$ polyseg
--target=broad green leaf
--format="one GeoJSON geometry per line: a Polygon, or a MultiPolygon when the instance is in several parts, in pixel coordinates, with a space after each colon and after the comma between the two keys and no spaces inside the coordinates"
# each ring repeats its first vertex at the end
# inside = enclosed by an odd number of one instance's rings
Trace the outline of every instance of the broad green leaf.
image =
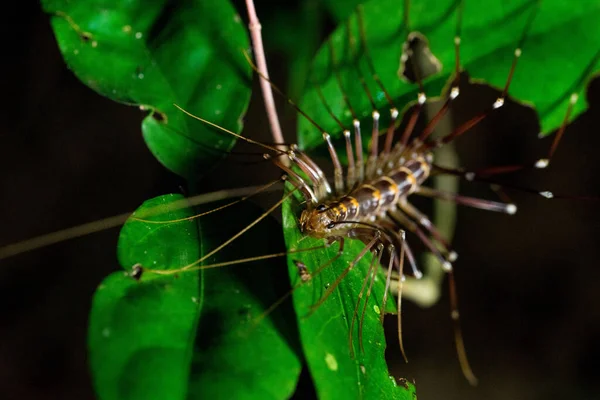
{"type": "MultiPolygon", "coordinates": [[[[380,271],[372,289],[364,315],[362,340],[365,352],[361,351],[358,333],[364,302],[360,304],[353,330],[353,339],[350,346],[349,334],[358,297],[369,269],[372,257],[369,252],[354,269],[348,273],[336,290],[311,314],[311,309],[365,246],[355,240],[346,240],[343,256],[302,285],[299,272],[293,260],[300,260],[312,273],[336,256],[338,249],[337,243],[328,249],[294,253],[289,256],[289,268],[292,284],[299,287],[293,292],[294,304],[297,314],[304,354],[320,399],[414,399],[414,387],[409,384],[405,386],[397,385],[395,379],[389,375],[384,355],[386,344],[380,319],[382,296],[385,285],[385,275],[380,271]]],[[[298,204],[294,199],[284,202],[283,214],[286,243],[290,250],[321,246],[324,242],[302,235],[297,226],[298,204]]],[[[393,297],[389,297],[387,310],[395,310],[393,297]]]]}
{"type": "MultiPolygon", "coordinates": [[[[473,79],[481,80],[502,89],[507,80],[516,47],[522,50],[509,91],[511,97],[537,107],[543,133],[548,133],[560,126],[573,93],[581,95],[570,116],[571,121],[587,107],[581,96],[592,73],[600,70],[600,25],[596,23],[600,11],[600,2],[593,0],[570,2],[559,0],[536,1],[532,0],[493,0],[482,4],[465,0],[461,29],[460,63],[473,79]]],[[[409,27],[404,23],[403,2],[392,0],[373,0],[364,5],[363,12],[367,46],[376,71],[397,107],[401,108],[416,100],[418,87],[398,77],[402,47],[409,32],[421,32],[428,40],[431,51],[441,64],[441,71],[425,79],[425,90],[429,97],[438,95],[454,71],[455,57],[454,39],[457,31],[457,11],[461,2],[454,0],[415,0],[410,2],[409,27]]],[[[382,116],[387,118],[389,106],[383,92],[376,84],[367,66],[364,52],[359,51],[360,39],[357,17],[355,13],[346,23],[339,26],[329,39],[334,50],[335,60],[331,58],[329,44],[325,43],[315,57],[309,80],[313,85],[302,98],[301,107],[327,131],[339,137],[340,129],[328,113],[318,95],[316,87],[320,87],[334,113],[347,127],[351,127],[352,116],[344,100],[334,72],[338,70],[344,91],[357,115],[370,128],[371,105],[359,81],[359,77],[364,76],[378,108],[383,111],[382,116]]],[[[298,125],[298,144],[306,150],[322,145],[321,135],[309,122],[301,118],[298,125]]]]}
{"type": "Polygon", "coordinates": [[[323,2],[325,7],[333,18],[338,22],[344,21],[346,19],[353,13],[358,5],[366,2],[363,0],[346,0],[342,1],[338,0],[324,0],[323,2]]]}
{"type": "Polygon", "coordinates": [[[184,0],[177,2],[162,0],[140,1],[94,0],[88,1],[42,0],[44,10],[51,15],[51,21],[59,47],[68,66],[82,82],[99,93],[116,101],[138,106],[151,111],[142,124],[143,135],[150,150],[161,163],[174,172],[187,178],[196,178],[230,149],[234,142],[233,138],[218,132],[187,116],[172,105],[177,104],[190,112],[231,130],[240,131],[242,117],[248,105],[250,94],[250,67],[243,57],[243,49],[249,48],[246,30],[229,1],[184,0]]]}
{"type": "MultiPolygon", "coordinates": [[[[89,331],[90,362],[97,395],[101,399],[190,399],[219,398],[242,399],[287,399],[294,391],[300,371],[297,340],[294,321],[284,321],[284,315],[292,315],[291,308],[280,308],[265,318],[258,317],[285,292],[287,285],[275,286],[285,278],[284,262],[267,262],[182,272],[175,275],[154,275],[151,269],[175,269],[192,263],[230,237],[237,230],[219,220],[241,219],[241,225],[255,217],[255,212],[246,208],[233,215],[214,213],[214,218],[200,219],[199,228],[193,219],[175,223],[159,224],[130,219],[122,229],[118,249],[119,260],[127,272],[114,272],[99,286],[93,301],[89,331]],[[139,282],[130,277],[127,271],[138,262],[146,268],[139,282]],[[204,228],[210,226],[210,236],[203,235],[204,228]],[[218,222],[223,229],[212,229],[218,222]]],[[[178,195],[166,195],[147,201],[133,214],[139,218],[162,222],[192,216],[191,208],[173,209],[173,203],[182,198],[178,195]]],[[[243,247],[252,246],[259,255],[280,250],[277,241],[264,241],[264,230],[278,229],[269,224],[257,228],[255,240],[235,242],[204,262],[209,264],[223,261],[241,253],[243,247]]]]}

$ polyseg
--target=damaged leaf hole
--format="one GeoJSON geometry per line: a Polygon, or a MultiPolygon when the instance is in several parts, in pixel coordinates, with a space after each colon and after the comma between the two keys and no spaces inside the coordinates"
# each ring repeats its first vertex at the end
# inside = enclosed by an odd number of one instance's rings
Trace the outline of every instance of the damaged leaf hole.
{"type": "Polygon", "coordinates": [[[404,43],[400,63],[400,68],[398,72],[399,77],[412,83],[416,83],[442,71],[442,65],[435,55],[431,52],[427,38],[422,34],[418,32],[411,32],[404,43]]]}

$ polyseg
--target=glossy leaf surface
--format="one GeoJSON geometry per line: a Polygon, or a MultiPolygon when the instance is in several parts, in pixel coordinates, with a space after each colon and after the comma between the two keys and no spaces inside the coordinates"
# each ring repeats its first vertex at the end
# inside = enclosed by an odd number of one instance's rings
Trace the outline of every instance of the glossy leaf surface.
{"type": "MultiPolygon", "coordinates": [[[[312,312],[313,307],[365,246],[355,240],[346,240],[343,255],[332,264],[326,267],[307,282],[301,283],[299,272],[293,260],[299,260],[313,273],[337,256],[338,243],[326,249],[292,254],[289,258],[289,267],[292,284],[298,286],[293,295],[304,353],[320,399],[413,399],[414,387],[404,381],[406,386],[399,385],[389,374],[384,354],[386,345],[380,318],[385,281],[385,274],[379,272],[364,312],[362,335],[363,352],[361,348],[358,331],[363,312],[364,301],[360,302],[353,328],[353,337],[351,342],[349,334],[359,295],[369,271],[371,256],[368,252],[358,265],[346,275],[336,290],[312,312]]],[[[286,242],[290,250],[321,246],[324,241],[304,236],[298,229],[296,216],[299,208],[295,199],[284,202],[283,216],[286,242]]],[[[389,296],[386,309],[393,312],[395,299],[389,296]]],[[[363,299],[367,296],[364,290],[363,299]]]]}
{"type": "MultiPolygon", "coordinates": [[[[175,269],[193,263],[232,235],[231,228],[211,229],[210,237],[202,234],[204,224],[216,224],[222,218],[252,218],[257,213],[246,208],[243,216],[215,213],[213,219],[201,217],[199,231],[195,220],[184,220],[176,223],[160,224],[130,219],[122,229],[119,244],[119,261],[128,272],[134,264],[141,264],[147,268],[138,283],[126,272],[115,272],[100,285],[94,298],[89,327],[90,362],[96,390],[100,399],[190,399],[213,398],[250,399],[285,399],[293,393],[300,371],[297,340],[293,321],[286,323],[283,316],[291,314],[291,309],[280,309],[265,318],[258,318],[286,289],[275,284],[278,265],[285,279],[282,260],[227,267],[181,272],[175,275],[152,274],[152,269],[175,269]]],[[[154,222],[188,218],[193,212],[187,208],[173,210],[172,206],[182,196],[166,195],[147,201],[133,215],[154,222]]],[[[247,242],[239,242],[209,258],[205,263],[221,262],[240,253],[247,242]]],[[[262,240],[253,244],[256,252],[275,251],[273,243],[262,240]]],[[[274,229],[267,224],[262,229],[274,229]]]]}
{"type": "MultiPolygon", "coordinates": [[[[533,1],[529,0],[495,0],[484,3],[464,2],[460,35],[460,63],[473,79],[480,80],[501,89],[505,86],[516,48],[522,51],[508,92],[512,98],[534,106],[538,112],[543,133],[547,134],[561,125],[573,93],[582,97],[586,85],[593,72],[600,70],[600,26],[596,23],[600,10],[600,2],[592,0],[570,3],[558,0],[533,1]]],[[[406,14],[401,2],[390,0],[374,0],[364,4],[362,15],[367,46],[376,71],[395,104],[400,110],[416,100],[418,87],[399,77],[403,47],[409,32],[419,32],[426,37],[432,54],[440,64],[441,70],[425,79],[425,93],[429,96],[437,96],[454,72],[458,13],[462,2],[453,0],[416,0],[410,2],[410,13],[406,14]]],[[[359,81],[363,76],[382,117],[388,118],[390,107],[383,92],[374,81],[361,46],[358,20],[355,13],[346,23],[339,26],[315,57],[309,81],[314,85],[302,97],[301,107],[327,131],[339,137],[341,130],[327,111],[318,95],[317,88],[321,89],[328,104],[347,129],[351,127],[352,115],[343,97],[344,92],[356,114],[364,123],[364,130],[370,129],[372,108],[367,95],[359,81]],[[342,91],[334,72],[339,72],[342,91]]],[[[299,145],[308,150],[323,144],[320,133],[306,119],[299,119],[299,145]]],[[[580,98],[570,116],[570,121],[586,108],[585,100],[580,98]]]]}
{"type": "Polygon", "coordinates": [[[44,10],[51,15],[51,21],[59,47],[68,66],[81,81],[97,92],[116,101],[138,106],[151,111],[142,124],[143,135],[149,148],[158,160],[172,171],[187,178],[196,178],[206,172],[207,168],[226,154],[235,142],[232,138],[188,117],[174,107],[174,103],[194,114],[234,131],[241,131],[241,119],[248,105],[250,93],[250,69],[241,52],[249,46],[246,30],[229,1],[187,0],[175,3],[164,0],[140,1],[93,0],[89,1],[43,0],[44,10]]]}

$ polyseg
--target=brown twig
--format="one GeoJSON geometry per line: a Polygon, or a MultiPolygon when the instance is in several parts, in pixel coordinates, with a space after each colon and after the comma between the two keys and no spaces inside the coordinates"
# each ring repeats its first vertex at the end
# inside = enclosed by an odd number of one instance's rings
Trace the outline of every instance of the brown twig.
{"type": "MultiPolygon", "coordinates": [[[[269,77],[265,55],[262,40],[261,31],[262,27],[257,16],[253,0],[246,0],[247,9],[249,20],[249,29],[252,40],[254,56],[260,74],[268,79],[269,77]]],[[[260,81],[261,89],[273,139],[275,143],[284,143],[280,124],[274,101],[271,87],[268,81],[260,76],[260,81]]],[[[287,150],[284,145],[280,145],[279,148],[283,150],[287,150]]],[[[282,162],[289,162],[285,157],[282,162]]]]}

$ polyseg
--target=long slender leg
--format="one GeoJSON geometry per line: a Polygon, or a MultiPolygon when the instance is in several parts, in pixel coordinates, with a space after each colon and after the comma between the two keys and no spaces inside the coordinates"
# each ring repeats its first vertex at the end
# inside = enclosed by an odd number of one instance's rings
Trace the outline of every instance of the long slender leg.
{"type": "MultiPolygon", "coordinates": [[[[339,243],[339,247],[336,255],[311,273],[308,273],[308,271],[302,272],[302,267],[306,268],[303,263],[300,267],[297,260],[295,263],[299,269],[301,282],[295,285],[286,293],[275,302],[257,318],[254,323],[256,325],[271,313],[299,288],[303,286],[307,282],[318,276],[322,271],[336,261],[343,254],[344,246],[344,237],[336,238],[339,243]],[[310,279],[302,278],[307,276],[307,273],[310,277],[310,279]]],[[[307,250],[301,249],[294,252],[308,251],[312,251],[312,248],[307,250]]]]}
{"type": "Polygon", "coordinates": [[[455,203],[485,210],[505,213],[511,215],[516,213],[517,209],[516,205],[511,203],[508,204],[494,201],[475,198],[460,195],[441,191],[426,187],[420,187],[415,193],[421,195],[455,202],[455,203]]]}
{"type": "MultiPolygon", "coordinates": [[[[396,127],[396,123],[399,113],[390,95],[384,86],[375,69],[370,53],[366,38],[366,31],[364,25],[363,12],[362,5],[358,5],[358,19],[361,45],[364,52],[368,67],[373,78],[384,94],[390,107],[390,112],[391,120],[387,128],[383,154],[389,154],[392,148],[394,132],[396,127]]],[[[379,115],[377,115],[377,119],[373,114],[373,120],[374,122],[372,143],[376,143],[375,132],[379,133],[375,126],[376,121],[378,124],[379,115]]],[[[372,156],[378,156],[377,147],[372,147],[372,156]]]]}
{"type": "Polygon", "coordinates": [[[397,306],[398,318],[397,316],[398,335],[398,339],[401,353],[406,363],[408,361],[403,344],[402,327],[401,311],[402,299],[402,295],[404,276],[403,270],[404,264],[404,256],[406,247],[406,243],[405,232],[401,230],[401,251],[398,264],[398,272],[399,280],[398,285],[397,306]]]}
{"type": "Polygon", "coordinates": [[[451,250],[449,242],[443,236],[437,228],[425,214],[421,212],[413,206],[407,201],[401,201],[398,206],[407,214],[416,221],[421,226],[427,230],[433,237],[436,241],[442,245],[446,252],[446,257],[451,262],[456,260],[457,254],[452,250],[451,250]]]}
{"type": "Polygon", "coordinates": [[[349,264],[333,283],[329,286],[322,297],[312,306],[310,311],[308,315],[311,315],[335,290],[348,273],[352,270],[355,266],[364,256],[367,252],[371,250],[376,243],[380,240],[381,233],[378,231],[374,231],[373,238],[349,264]]]}
{"type": "MultiPolygon", "coordinates": [[[[503,90],[500,95],[491,107],[472,118],[468,121],[443,138],[433,141],[427,142],[423,148],[427,150],[441,146],[452,141],[476,125],[489,115],[490,113],[504,105],[506,97],[515,72],[517,63],[522,54],[522,49],[537,13],[539,6],[535,5],[527,20],[521,36],[514,51],[512,63],[503,90]]],[[[456,41],[460,44],[460,38],[458,35],[456,41]]],[[[461,18],[460,13],[458,18],[461,18]]]]}
{"type": "Polygon", "coordinates": [[[352,188],[356,181],[356,168],[354,158],[354,151],[352,145],[351,138],[351,134],[349,130],[344,130],[344,135],[346,146],[346,152],[348,161],[347,172],[347,187],[352,188]]]}
{"type": "Polygon", "coordinates": [[[315,127],[321,132],[322,136],[326,143],[334,166],[334,171],[335,177],[334,182],[337,191],[341,193],[343,190],[343,171],[335,150],[330,140],[330,135],[314,120],[305,112],[301,109],[298,106],[294,101],[289,98],[266,76],[254,65],[247,54],[245,53],[247,60],[255,71],[260,75],[263,80],[267,82],[276,93],[285,98],[287,102],[291,107],[305,118],[315,127]]]}
{"type": "Polygon", "coordinates": [[[501,182],[488,178],[474,175],[470,172],[466,172],[463,170],[444,167],[438,165],[434,165],[435,169],[443,173],[460,177],[470,181],[482,182],[494,185],[500,187],[541,196],[547,199],[564,199],[575,200],[596,201],[600,200],[600,198],[593,196],[575,196],[559,194],[545,190],[542,191],[526,187],[501,182]]]}
{"type": "MultiPolygon", "coordinates": [[[[165,270],[161,270],[162,275],[168,275],[175,274],[189,270],[190,270],[200,265],[201,263],[220,251],[238,238],[262,220],[268,216],[285,201],[294,194],[296,189],[293,189],[283,197],[269,209],[237,233],[203,256],[199,259],[187,265],[177,269],[165,270]]],[[[159,273],[158,270],[153,270],[154,273],[159,273]]]]}
{"type": "MultiPolygon", "coordinates": [[[[64,241],[117,227],[123,224],[132,214],[130,211],[122,214],[61,230],[5,246],[0,248],[0,260],[45,247],[64,241]]],[[[265,186],[257,187],[257,186],[223,190],[207,193],[184,199],[173,203],[166,209],[162,206],[147,210],[141,214],[136,215],[143,219],[165,212],[190,207],[241,196],[249,197],[261,191],[270,191],[271,185],[265,186]]]]}
{"type": "MultiPolygon", "coordinates": [[[[364,294],[365,289],[370,278],[377,266],[377,262],[378,256],[381,252],[378,245],[378,249],[373,252],[373,257],[366,276],[360,289],[354,310],[349,331],[349,336],[348,336],[350,352],[351,352],[351,357],[354,357],[353,334],[354,327],[358,313],[358,309],[364,294]]],[[[359,333],[359,341],[361,340],[361,336],[359,333]]]]}
{"type": "MultiPolygon", "coordinates": [[[[388,295],[390,287],[391,281],[391,276],[392,268],[394,265],[396,253],[394,245],[389,245],[388,248],[389,255],[389,259],[386,276],[386,282],[383,296],[382,301],[382,307],[380,317],[380,321],[383,325],[388,295]]],[[[401,236],[404,237],[405,235],[404,231],[401,231],[401,236]]]]}
{"type": "Polygon", "coordinates": [[[471,368],[467,356],[461,329],[460,324],[458,306],[458,300],[453,271],[449,271],[448,275],[449,279],[449,287],[451,311],[451,318],[453,322],[456,348],[462,372],[471,385],[476,386],[478,381],[471,368]]]}
{"type": "MultiPolygon", "coordinates": [[[[373,268],[373,270],[369,272],[367,279],[370,281],[365,298],[362,311],[358,331],[359,343],[361,351],[364,353],[363,336],[363,328],[365,315],[375,278],[380,268],[373,268]]],[[[377,249],[377,253],[373,257],[377,261],[373,264],[376,266],[381,266],[381,258],[383,253],[384,245],[380,243],[377,249]]]]}
{"type": "MultiPolygon", "coordinates": [[[[358,64],[353,64],[358,74],[359,81],[371,105],[372,112],[371,113],[373,122],[370,148],[370,154],[367,163],[366,175],[369,180],[375,175],[378,156],[379,120],[380,116],[373,97],[367,85],[365,80],[360,71],[358,64]]],[[[352,35],[349,22],[346,26],[348,40],[348,44],[351,58],[354,52],[354,39],[352,35]]],[[[360,26],[361,15],[359,11],[358,19],[359,17],[359,28],[360,26]]],[[[362,46],[365,41],[361,41],[362,46]]]]}

